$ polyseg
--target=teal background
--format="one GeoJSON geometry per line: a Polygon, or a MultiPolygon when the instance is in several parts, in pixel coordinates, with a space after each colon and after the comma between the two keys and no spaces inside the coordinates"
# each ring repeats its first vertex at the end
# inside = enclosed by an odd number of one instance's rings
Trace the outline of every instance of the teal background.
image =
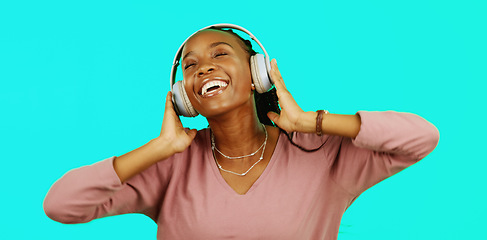
{"type": "MultiPolygon", "coordinates": [[[[156,225],[147,217],[135,214],[99,219],[86,224],[66,225],[52,221],[44,215],[42,207],[43,198],[53,182],[69,170],[135,149],[158,135],[161,126],[165,95],[169,89],[170,68],[175,52],[183,40],[199,28],[215,23],[227,22],[241,25],[254,33],[264,45],[272,58],[276,58],[285,81],[300,106],[306,110],[327,109],[334,113],[353,114],[359,110],[393,110],[417,113],[436,125],[441,135],[438,147],[421,162],[382,182],[366,192],[350,207],[343,218],[338,239],[486,239],[485,170],[487,166],[485,151],[485,90],[487,58],[486,1],[465,0],[461,1],[435,0],[383,1],[191,1],[179,3],[159,1],[1,1],[0,7],[0,168],[2,181],[0,239],[155,239],[156,225]]],[[[182,119],[185,126],[199,129],[206,126],[204,118],[182,119]]]]}

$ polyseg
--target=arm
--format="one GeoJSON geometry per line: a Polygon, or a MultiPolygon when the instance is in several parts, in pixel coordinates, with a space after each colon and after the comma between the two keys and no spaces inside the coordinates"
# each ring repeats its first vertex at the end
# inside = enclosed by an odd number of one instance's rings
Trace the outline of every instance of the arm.
{"type": "Polygon", "coordinates": [[[384,112],[358,112],[361,118],[361,129],[355,139],[343,138],[340,143],[335,149],[336,153],[335,157],[331,160],[330,170],[330,174],[337,183],[352,194],[357,195],[381,181],[399,172],[417,162],[433,151],[439,140],[439,133],[435,126],[419,116],[411,113],[402,113],[390,111],[384,112]]]}
{"type": "MultiPolygon", "coordinates": [[[[323,114],[322,129],[323,134],[332,135],[342,136],[351,138],[355,138],[358,134],[360,130],[361,122],[360,116],[357,114],[353,115],[349,115],[335,114],[330,113],[328,114],[323,114]]],[[[296,124],[296,130],[294,131],[309,133],[316,133],[316,124],[317,112],[303,112],[296,124]]]]}
{"type": "MultiPolygon", "coordinates": [[[[359,112],[354,115],[323,114],[322,130],[325,134],[340,136],[334,144],[328,146],[327,152],[336,152],[328,156],[332,156],[330,168],[330,173],[338,184],[351,193],[358,194],[371,186],[413,164],[423,158],[435,148],[439,139],[439,133],[435,126],[415,114],[387,111],[389,112],[359,112]]],[[[276,63],[273,59],[271,74],[274,81],[282,110],[280,115],[272,112],[268,113],[269,118],[286,131],[312,133],[316,132],[316,112],[305,112],[298,106],[285,86],[276,63]]]]}
{"type": "Polygon", "coordinates": [[[113,157],[89,166],[82,167],[71,171],[66,174],[53,185],[46,196],[44,203],[45,213],[53,220],[65,223],[74,223],[87,222],[99,217],[134,212],[141,212],[155,219],[158,212],[157,208],[171,170],[171,162],[166,160],[176,153],[184,151],[191,143],[196,135],[196,130],[190,130],[184,129],[173,109],[170,92],[167,96],[163,123],[160,136],[152,140],[143,146],[119,157],[113,157]]]}
{"type": "Polygon", "coordinates": [[[166,99],[165,113],[164,114],[163,123],[160,136],[152,140],[145,145],[121,156],[116,158],[114,161],[114,168],[121,182],[123,182],[146,169],[152,165],[171,156],[176,153],[184,151],[191,143],[196,135],[196,130],[194,129],[190,130],[184,129],[172,105],[171,92],[168,92],[166,99]]]}
{"type": "Polygon", "coordinates": [[[47,216],[53,220],[64,223],[81,223],[88,222],[94,219],[102,217],[127,213],[136,212],[143,213],[155,220],[157,215],[161,194],[164,190],[170,175],[170,165],[171,161],[165,161],[151,167],[122,184],[113,168],[113,161],[116,157],[112,157],[91,165],[71,170],[52,185],[44,200],[44,210],[47,216]]]}
{"type": "MultiPolygon", "coordinates": [[[[286,87],[277,66],[275,59],[271,61],[271,76],[274,82],[279,100],[282,109],[280,115],[273,112],[268,112],[268,117],[281,128],[288,132],[293,132],[316,133],[316,122],[317,112],[305,112],[299,107],[286,87]]],[[[341,136],[355,138],[360,130],[361,121],[359,115],[323,114],[322,131],[324,134],[341,136]]]]}

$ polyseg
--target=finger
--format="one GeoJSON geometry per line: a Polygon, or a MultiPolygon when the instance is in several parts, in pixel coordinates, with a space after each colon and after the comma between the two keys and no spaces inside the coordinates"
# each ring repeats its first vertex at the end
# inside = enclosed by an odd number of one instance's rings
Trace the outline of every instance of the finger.
{"type": "Polygon", "coordinates": [[[279,92],[287,91],[286,87],[283,82],[282,77],[274,65],[271,72],[271,76],[274,82],[274,84],[279,95],[279,92]]]}
{"type": "Polygon", "coordinates": [[[166,98],[165,107],[165,113],[167,113],[172,114],[177,116],[177,115],[174,108],[172,100],[172,93],[170,90],[167,94],[166,98]]]}
{"type": "Polygon", "coordinates": [[[172,93],[170,90],[167,94],[166,98],[165,109],[163,119],[163,125],[166,124],[166,126],[177,126],[182,125],[180,121],[179,116],[177,115],[173,106],[172,99],[172,93]]]}
{"type": "MultiPolygon", "coordinates": [[[[276,89],[276,91],[278,98],[279,98],[288,91],[284,85],[283,85],[282,81],[276,80],[275,82],[274,80],[274,85],[276,89]]],[[[274,75],[273,79],[277,79],[276,75],[275,77],[274,75]]]]}
{"type": "Polygon", "coordinates": [[[282,81],[281,81],[279,76],[276,74],[274,70],[271,72],[271,76],[274,82],[275,87],[276,85],[277,90],[285,89],[285,87],[282,83],[282,81]]]}
{"type": "Polygon", "coordinates": [[[188,131],[187,134],[191,139],[194,139],[197,134],[197,130],[196,129],[192,129],[188,131]]]}
{"type": "Polygon", "coordinates": [[[271,111],[267,113],[268,118],[273,122],[277,124],[277,123],[279,120],[280,115],[274,112],[271,111]]]}
{"type": "Polygon", "coordinates": [[[165,108],[166,110],[171,107],[172,107],[172,95],[171,91],[168,91],[167,95],[166,96],[165,108]]]}
{"type": "Polygon", "coordinates": [[[286,88],[286,87],[283,80],[282,76],[278,68],[276,59],[272,59],[271,64],[271,72],[273,75],[273,81],[275,78],[275,82],[277,82],[282,86],[280,87],[286,88]]]}

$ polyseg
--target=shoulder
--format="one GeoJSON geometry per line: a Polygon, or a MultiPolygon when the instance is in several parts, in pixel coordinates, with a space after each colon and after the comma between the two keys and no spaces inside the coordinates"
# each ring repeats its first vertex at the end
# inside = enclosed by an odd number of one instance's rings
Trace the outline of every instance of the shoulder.
{"type": "Polygon", "coordinates": [[[209,144],[210,136],[210,129],[208,128],[203,128],[205,129],[198,130],[196,136],[191,145],[197,145],[199,146],[209,144]]]}

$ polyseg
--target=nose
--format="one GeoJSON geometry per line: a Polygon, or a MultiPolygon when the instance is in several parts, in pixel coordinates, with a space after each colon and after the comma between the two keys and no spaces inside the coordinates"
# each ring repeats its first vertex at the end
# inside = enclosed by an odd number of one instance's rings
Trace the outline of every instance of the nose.
{"type": "Polygon", "coordinates": [[[206,63],[199,66],[201,67],[198,69],[197,75],[200,77],[206,74],[211,73],[215,70],[215,66],[212,64],[210,63],[206,63]]]}

